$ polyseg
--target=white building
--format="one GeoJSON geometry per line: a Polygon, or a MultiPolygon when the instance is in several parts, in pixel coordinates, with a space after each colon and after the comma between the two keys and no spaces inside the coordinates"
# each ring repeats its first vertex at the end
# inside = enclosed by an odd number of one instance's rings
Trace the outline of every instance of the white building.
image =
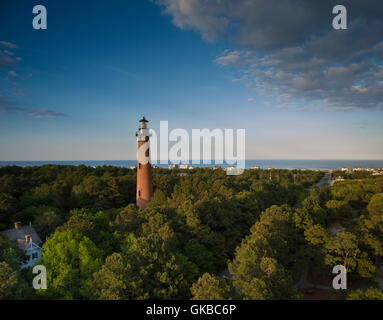
{"type": "Polygon", "coordinates": [[[179,169],[185,169],[183,170],[188,169],[190,170],[195,168],[193,168],[193,167],[187,164],[180,164],[179,169]]]}
{"type": "Polygon", "coordinates": [[[30,267],[41,258],[41,252],[42,248],[40,246],[42,242],[38,235],[34,229],[31,224],[28,226],[22,226],[20,222],[14,222],[14,228],[0,232],[3,235],[9,238],[17,241],[20,248],[24,250],[27,258],[27,260],[22,263],[21,267],[26,268],[30,267]]]}

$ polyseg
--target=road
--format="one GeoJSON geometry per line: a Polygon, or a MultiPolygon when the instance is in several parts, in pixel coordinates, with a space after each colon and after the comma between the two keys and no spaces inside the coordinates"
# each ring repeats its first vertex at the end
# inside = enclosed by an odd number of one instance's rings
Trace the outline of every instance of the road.
{"type": "Polygon", "coordinates": [[[322,178],[317,184],[318,187],[326,186],[330,185],[331,177],[331,171],[327,171],[329,172],[326,172],[324,176],[322,178]]]}

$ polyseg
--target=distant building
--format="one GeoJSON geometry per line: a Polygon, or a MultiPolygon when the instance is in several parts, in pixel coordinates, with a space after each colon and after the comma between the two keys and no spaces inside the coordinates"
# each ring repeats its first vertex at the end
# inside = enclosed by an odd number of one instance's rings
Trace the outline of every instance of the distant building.
{"type": "Polygon", "coordinates": [[[0,232],[3,235],[9,238],[17,241],[20,248],[24,250],[27,258],[27,260],[22,263],[21,268],[27,268],[32,266],[36,262],[40,260],[42,248],[40,246],[42,242],[40,238],[34,229],[31,224],[27,226],[22,226],[21,222],[14,222],[14,228],[0,232]]]}
{"type": "Polygon", "coordinates": [[[353,170],[354,172],[363,171],[363,169],[361,168],[354,168],[353,170]]]}
{"type": "Polygon", "coordinates": [[[188,170],[195,169],[193,167],[187,164],[181,164],[179,167],[179,169],[185,169],[183,170],[190,169],[188,170]]]}
{"type": "Polygon", "coordinates": [[[268,167],[267,170],[274,170],[274,168],[272,167],[268,167]]]}
{"type": "Polygon", "coordinates": [[[170,164],[169,167],[169,169],[177,169],[178,167],[178,165],[176,164],[170,164]]]}
{"type": "Polygon", "coordinates": [[[260,170],[260,166],[253,166],[249,169],[256,170],[260,170]]]}
{"type": "Polygon", "coordinates": [[[134,170],[135,168],[136,170],[136,166],[130,166],[130,169],[134,170]]]}

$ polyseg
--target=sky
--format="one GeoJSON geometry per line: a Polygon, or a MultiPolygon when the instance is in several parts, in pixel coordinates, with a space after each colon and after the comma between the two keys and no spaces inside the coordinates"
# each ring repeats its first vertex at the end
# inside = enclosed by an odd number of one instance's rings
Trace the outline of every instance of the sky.
{"type": "Polygon", "coordinates": [[[0,0],[0,160],[120,160],[135,159],[137,144],[135,134],[139,119],[145,116],[153,129],[157,131],[161,120],[169,121],[169,128],[200,129],[246,129],[246,159],[383,159],[383,18],[383,2],[376,0],[346,0],[348,30],[332,29],[332,8],[340,1],[214,0],[168,0],[58,1],[0,0]],[[47,30],[36,30],[32,27],[33,7],[37,2],[47,8],[47,30]]]}

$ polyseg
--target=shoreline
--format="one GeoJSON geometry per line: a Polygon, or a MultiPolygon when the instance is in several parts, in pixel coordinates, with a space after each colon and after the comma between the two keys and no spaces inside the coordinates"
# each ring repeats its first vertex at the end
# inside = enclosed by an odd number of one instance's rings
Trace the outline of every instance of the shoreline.
{"type": "MultiPolygon", "coordinates": [[[[383,168],[383,160],[246,160],[245,170],[269,170],[273,169],[286,170],[309,170],[326,171],[348,169],[351,171],[355,170],[356,171],[375,170],[383,168]]],[[[84,160],[68,161],[64,160],[62,161],[0,161],[0,167],[12,166],[23,167],[33,167],[47,165],[61,165],[78,166],[82,165],[93,168],[105,166],[111,166],[125,168],[131,168],[137,165],[137,160],[84,160]]],[[[194,168],[215,168],[213,167],[225,169],[234,165],[230,164],[215,164],[213,160],[210,164],[187,164],[194,168]]],[[[169,165],[172,164],[169,160],[168,164],[154,164],[153,167],[156,168],[169,169],[169,165]]],[[[180,168],[179,170],[188,170],[180,168]]]]}

